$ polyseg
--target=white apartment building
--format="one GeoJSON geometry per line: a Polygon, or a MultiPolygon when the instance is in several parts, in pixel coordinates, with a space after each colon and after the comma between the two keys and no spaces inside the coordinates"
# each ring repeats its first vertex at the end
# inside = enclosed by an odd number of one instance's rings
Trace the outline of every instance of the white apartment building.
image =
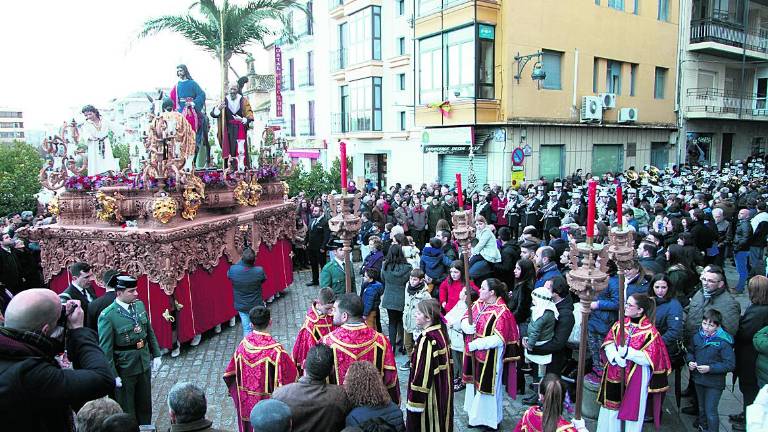
{"type": "Polygon", "coordinates": [[[15,141],[25,141],[23,112],[19,110],[11,108],[0,107],[0,143],[11,143],[15,141]]]}
{"type": "Polygon", "coordinates": [[[331,51],[330,82],[333,145],[329,145],[329,152],[334,159],[338,153],[338,141],[346,141],[348,154],[352,159],[352,177],[360,185],[364,179],[370,179],[381,188],[397,183],[418,185],[435,178],[425,178],[425,156],[421,149],[420,134],[414,127],[413,30],[413,0],[364,1],[358,0],[328,0],[327,7],[331,51]]]}
{"type": "Polygon", "coordinates": [[[310,14],[299,11],[291,12],[289,18],[295,38],[293,41],[279,40],[268,50],[274,61],[275,87],[271,95],[270,117],[269,124],[280,127],[278,134],[289,141],[289,154],[294,162],[299,163],[307,170],[314,164],[319,163],[329,166],[326,148],[331,139],[330,130],[331,115],[329,109],[330,99],[327,49],[329,42],[327,19],[327,11],[324,2],[310,1],[303,3],[310,14]]]}
{"type": "Polygon", "coordinates": [[[678,91],[680,128],[679,143],[679,162],[696,158],[703,163],[722,164],[729,161],[746,159],[750,155],[765,152],[768,146],[768,108],[765,103],[768,93],[768,0],[681,0],[680,71],[678,91]]]}
{"type": "Polygon", "coordinates": [[[328,0],[306,2],[312,16],[296,11],[292,15],[293,33],[299,38],[291,44],[280,40],[275,44],[277,69],[275,73],[280,85],[272,95],[271,123],[281,126],[282,133],[291,142],[289,154],[307,168],[314,163],[322,163],[327,169],[339,155],[339,141],[347,142],[347,156],[352,159],[351,176],[360,186],[366,178],[383,188],[396,182],[417,184],[430,180],[423,177],[424,158],[418,134],[413,127],[412,0],[328,0]],[[282,116],[278,115],[278,106],[282,107],[282,116]]]}

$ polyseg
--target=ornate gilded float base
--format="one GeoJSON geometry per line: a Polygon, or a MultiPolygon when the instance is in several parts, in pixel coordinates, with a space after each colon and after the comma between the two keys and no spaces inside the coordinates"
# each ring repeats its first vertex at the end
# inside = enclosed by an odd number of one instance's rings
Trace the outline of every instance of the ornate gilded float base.
{"type": "Polygon", "coordinates": [[[282,203],[258,208],[245,208],[236,214],[222,215],[201,215],[192,222],[155,228],[122,229],[114,226],[101,227],[68,225],[60,224],[37,227],[30,231],[30,238],[40,242],[44,279],[48,281],[74,262],[84,261],[92,265],[98,279],[108,269],[113,268],[134,276],[147,275],[150,282],[158,283],[167,294],[172,294],[177,283],[187,274],[200,267],[210,271],[216,266],[224,253],[231,264],[240,259],[241,252],[246,240],[240,226],[247,226],[248,243],[257,253],[262,242],[271,248],[282,238],[292,239],[295,235],[295,203],[282,203]]]}

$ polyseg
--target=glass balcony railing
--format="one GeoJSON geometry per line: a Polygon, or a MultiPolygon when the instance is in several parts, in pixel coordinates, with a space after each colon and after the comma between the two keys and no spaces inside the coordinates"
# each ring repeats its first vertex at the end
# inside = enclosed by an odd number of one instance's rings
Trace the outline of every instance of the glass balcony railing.
{"type": "Polygon", "coordinates": [[[348,50],[343,48],[342,49],[338,49],[330,51],[330,72],[336,72],[345,69],[348,65],[348,50]]]}
{"type": "Polygon", "coordinates": [[[366,112],[350,113],[331,113],[331,127],[332,133],[345,133],[366,132],[381,131],[381,127],[374,127],[373,112],[364,111],[366,112]]]}

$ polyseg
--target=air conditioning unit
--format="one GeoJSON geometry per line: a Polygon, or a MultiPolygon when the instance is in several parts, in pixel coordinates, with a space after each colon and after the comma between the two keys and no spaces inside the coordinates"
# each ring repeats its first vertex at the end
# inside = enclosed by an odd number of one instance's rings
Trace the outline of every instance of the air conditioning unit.
{"type": "Polygon", "coordinates": [[[619,114],[618,119],[618,123],[633,123],[637,121],[638,117],[638,112],[637,108],[621,108],[619,114]]]}
{"type": "Polygon", "coordinates": [[[602,101],[603,109],[611,109],[616,107],[616,94],[612,93],[602,93],[598,95],[602,101]]]}
{"type": "Polygon", "coordinates": [[[580,123],[587,123],[600,122],[602,119],[602,98],[595,96],[583,96],[582,101],[582,105],[580,115],[580,123]]]}

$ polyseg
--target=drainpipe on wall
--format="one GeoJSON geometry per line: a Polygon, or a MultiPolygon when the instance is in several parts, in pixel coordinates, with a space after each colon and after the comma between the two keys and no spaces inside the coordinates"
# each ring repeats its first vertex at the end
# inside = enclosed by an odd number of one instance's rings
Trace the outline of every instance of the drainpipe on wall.
{"type": "Polygon", "coordinates": [[[572,100],[571,115],[572,119],[578,118],[577,92],[578,80],[579,53],[578,47],[574,51],[574,72],[573,85],[572,100]]]}
{"type": "MultiPolygon", "coordinates": [[[[741,89],[742,94],[739,100],[739,115],[738,117],[741,121],[743,114],[743,102],[746,95],[745,88],[745,80],[746,74],[745,67],[746,53],[747,37],[748,27],[749,5],[749,0],[745,0],[744,3],[743,19],[744,31],[741,68],[741,89]]],[[[721,154],[722,152],[722,142],[721,144],[721,154]]]]}

